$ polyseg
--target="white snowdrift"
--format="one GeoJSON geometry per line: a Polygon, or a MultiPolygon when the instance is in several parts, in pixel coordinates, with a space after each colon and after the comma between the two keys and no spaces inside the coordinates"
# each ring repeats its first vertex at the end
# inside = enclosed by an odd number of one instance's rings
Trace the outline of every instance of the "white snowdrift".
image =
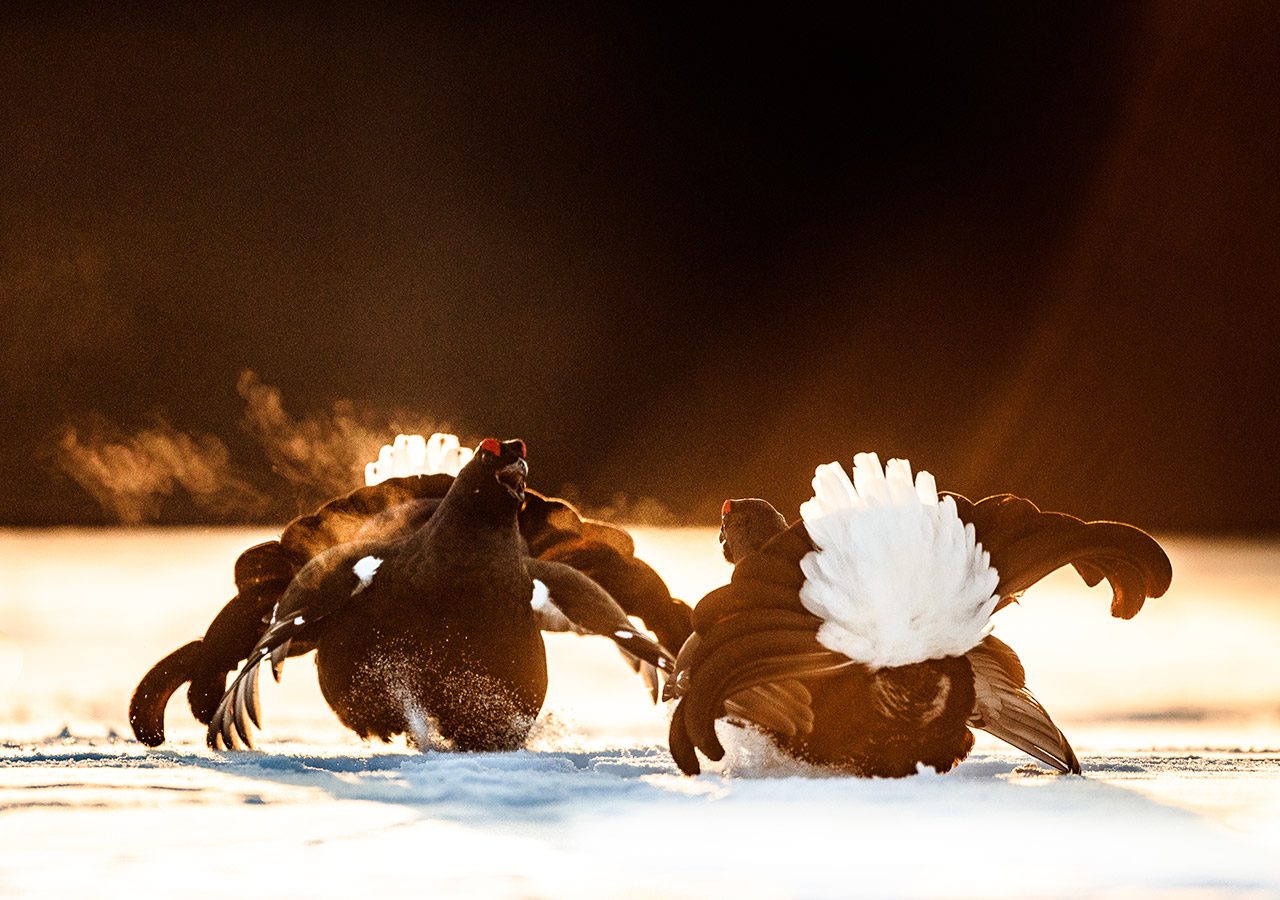
{"type": "Polygon", "coordinates": [[[422,893],[434,896],[678,897],[721,896],[1029,896],[1127,889],[1144,891],[1202,889],[1280,891],[1273,854],[1280,832],[1280,762],[1275,757],[1187,756],[1094,757],[1089,778],[1056,777],[1019,764],[1013,754],[977,755],[952,774],[895,781],[792,777],[684,779],[661,748],[482,755],[320,754],[269,743],[266,753],[219,758],[192,748],[156,752],[71,739],[5,751],[2,768],[0,888],[7,894],[109,895],[142,884],[159,894],[225,895],[229,885],[261,895],[422,893]],[[1212,781],[1217,800],[1205,800],[1204,785],[1212,781]]]}
{"type": "MultiPolygon", "coordinates": [[[[1280,546],[1174,542],[1175,588],[1131,623],[1107,618],[1105,590],[1086,590],[1069,572],[1056,576],[1000,617],[996,631],[1020,651],[1037,691],[1081,752],[1086,778],[1056,777],[1022,769],[1028,759],[984,738],[977,754],[951,774],[885,782],[813,776],[740,734],[726,767],[693,780],[679,776],[663,746],[666,719],[606,640],[550,637],[551,692],[530,751],[495,755],[410,754],[401,747],[368,747],[344,732],[321,701],[308,660],[290,660],[281,686],[264,683],[263,753],[219,756],[208,752],[180,697],[168,709],[172,745],[153,752],[123,738],[128,694],[143,671],[162,654],[199,633],[229,594],[233,557],[263,532],[190,531],[0,533],[0,689],[0,896],[209,896],[670,897],[1019,897],[1114,893],[1137,896],[1280,895],[1280,670],[1272,664],[1280,638],[1280,546]]],[[[711,530],[639,532],[640,553],[653,560],[680,596],[694,598],[726,577],[711,530]]]]}

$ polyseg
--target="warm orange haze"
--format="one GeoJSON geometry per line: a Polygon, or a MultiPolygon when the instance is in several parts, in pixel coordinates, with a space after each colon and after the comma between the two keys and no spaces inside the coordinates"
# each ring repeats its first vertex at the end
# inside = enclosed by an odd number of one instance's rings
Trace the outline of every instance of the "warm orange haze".
{"type": "Polygon", "coordinates": [[[933,7],[666,9],[641,4],[449,5],[390,3],[363,6],[90,8],[13,3],[0,10],[0,853],[2,897],[161,897],[724,898],[1280,897],[1280,349],[1280,12],[1266,4],[971,4],[933,7]]]}
{"type": "Polygon", "coordinates": [[[622,494],[661,502],[681,523],[711,525],[724,497],[762,495],[791,510],[803,502],[811,467],[866,449],[910,459],[971,498],[1009,490],[1049,508],[1176,531],[1277,532],[1274,408],[1280,405],[1275,259],[1280,233],[1274,164],[1280,129],[1274,78],[1277,23],[1271,9],[1113,3],[1083,10],[1039,4],[864,12],[856,25],[795,15],[661,17],[644,8],[387,10],[178,16],[11,13],[0,34],[5,90],[0,157],[6,160],[0,223],[0,459],[0,525],[112,524],[124,516],[165,524],[282,522],[339,491],[326,450],[362,454],[400,432],[521,435],[541,453],[540,485],[558,494],[571,485],[595,508],[622,494]],[[85,503],[82,453],[134,443],[147,461],[125,505],[85,503]]]}

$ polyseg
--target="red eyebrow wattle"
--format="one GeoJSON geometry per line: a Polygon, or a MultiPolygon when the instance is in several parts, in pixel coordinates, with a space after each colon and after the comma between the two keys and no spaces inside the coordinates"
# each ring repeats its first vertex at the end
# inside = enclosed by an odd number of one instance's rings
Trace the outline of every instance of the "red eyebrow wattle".
{"type": "Polygon", "coordinates": [[[724,516],[730,512],[732,504],[732,499],[726,499],[722,506],[721,515],[724,516]]]}
{"type": "Polygon", "coordinates": [[[486,438],[480,443],[479,448],[489,452],[496,456],[501,456],[501,446],[498,440],[491,438],[486,438]]]}

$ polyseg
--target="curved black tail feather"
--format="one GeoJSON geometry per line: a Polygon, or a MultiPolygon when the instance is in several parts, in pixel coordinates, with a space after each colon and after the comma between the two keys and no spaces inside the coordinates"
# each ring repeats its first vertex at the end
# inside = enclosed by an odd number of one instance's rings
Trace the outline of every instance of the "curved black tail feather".
{"type": "Polygon", "coordinates": [[[139,683],[132,696],[129,709],[129,721],[136,738],[145,745],[154,747],[164,742],[164,714],[168,701],[175,691],[192,678],[192,674],[200,664],[203,656],[203,641],[195,640],[184,645],[163,658],[150,669],[139,683]]]}

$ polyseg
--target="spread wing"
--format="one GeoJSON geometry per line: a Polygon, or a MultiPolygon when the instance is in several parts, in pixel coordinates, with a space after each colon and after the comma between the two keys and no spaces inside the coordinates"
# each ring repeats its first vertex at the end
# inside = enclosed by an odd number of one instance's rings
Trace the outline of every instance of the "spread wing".
{"type": "Polygon", "coordinates": [[[240,555],[235,566],[236,596],[214,617],[201,642],[202,658],[191,674],[188,698],[191,709],[197,720],[207,724],[226,688],[227,677],[248,654],[262,635],[279,600],[300,568],[284,551],[278,540],[254,546],[240,555]]]}
{"type": "Polygon", "coordinates": [[[812,695],[803,682],[795,680],[781,680],[757,686],[727,697],[724,702],[725,711],[730,717],[746,721],[786,736],[809,734],[813,730],[814,716],[812,705],[812,695]]]}
{"type": "Polygon", "coordinates": [[[725,751],[714,731],[715,720],[728,715],[785,735],[808,734],[814,726],[808,682],[863,667],[816,642],[821,620],[804,609],[798,594],[804,579],[799,563],[812,546],[802,523],[797,523],[739,562],[729,584],[710,593],[695,606],[692,620],[697,630],[679,652],[674,682],[668,682],[668,696],[680,697],[672,717],[669,735],[671,753],[681,770],[691,775],[701,771],[696,749],[715,761],[723,757],[725,751]]]}
{"type": "Polygon", "coordinates": [[[566,564],[584,573],[602,587],[628,615],[641,619],[664,647],[676,651],[691,634],[691,611],[688,605],[672,597],[663,579],[644,561],[635,556],[634,542],[626,531],[608,524],[583,517],[568,502],[529,491],[519,519],[530,557],[566,564]]]}
{"type": "Polygon", "coordinates": [[[318,623],[354,602],[359,602],[363,593],[371,589],[378,569],[391,551],[388,544],[345,544],[323,552],[309,562],[292,580],[273,610],[265,631],[248,652],[244,665],[217,705],[209,721],[208,742],[212,749],[253,749],[249,723],[261,728],[258,686],[261,664],[268,661],[277,680],[293,643],[309,639],[318,623]]]}
{"type": "Polygon", "coordinates": [[[642,676],[656,701],[660,685],[658,672],[671,673],[675,658],[666,648],[643,633],[632,623],[624,609],[594,580],[570,565],[549,560],[529,559],[526,563],[530,576],[535,580],[532,604],[542,630],[563,631],[606,636],[617,645],[625,658],[642,676]]]}
{"type": "Polygon", "coordinates": [[[974,525],[977,539],[989,553],[1000,578],[997,591],[1002,598],[997,610],[1056,569],[1071,563],[1089,587],[1106,578],[1113,590],[1112,616],[1127,619],[1137,614],[1148,598],[1162,597],[1172,581],[1171,563],[1160,545],[1148,533],[1128,524],[1105,521],[1087,522],[1063,513],[1043,512],[1032,502],[1011,494],[995,495],[974,503],[960,495],[952,494],[961,520],[974,525]]]}
{"type": "Polygon", "coordinates": [[[235,567],[236,596],[215,617],[203,639],[203,664],[191,679],[190,698],[192,711],[200,721],[207,723],[224,691],[227,676],[264,635],[275,609],[296,575],[312,560],[338,546],[392,541],[418,529],[430,518],[453,483],[453,475],[435,474],[391,478],[372,486],[361,487],[323,505],[313,513],[293,519],[283,530],[279,539],[251,547],[238,557],[235,567]]]}
{"type": "Polygon", "coordinates": [[[1063,733],[1053,722],[1045,709],[1026,687],[1024,670],[1018,657],[1008,645],[990,635],[965,655],[973,671],[976,704],[967,724],[988,732],[1063,773],[1081,774],[1080,763],[1063,733]]]}
{"type": "MultiPolygon", "coordinates": [[[[282,532],[280,539],[253,546],[240,555],[235,567],[236,594],[216,616],[203,637],[166,656],[142,678],[131,699],[130,722],[138,739],[153,747],[164,741],[164,711],[171,694],[189,681],[188,700],[197,721],[209,723],[225,691],[228,675],[251,651],[267,629],[272,611],[297,573],[316,555],[346,542],[390,540],[416,529],[432,514],[454,479],[447,475],[422,475],[390,479],[374,486],[359,488],[320,507],[316,512],[293,520],[282,532]]],[[[308,651],[311,647],[301,638],[290,645],[291,656],[308,651]]]]}
{"type": "Polygon", "coordinates": [[[190,679],[192,671],[200,664],[202,657],[201,641],[196,640],[182,646],[157,662],[142,678],[131,696],[129,711],[129,721],[136,738],[147,746],[158,746],[164,742],[164,710],[171,695],[190,679]]]}

